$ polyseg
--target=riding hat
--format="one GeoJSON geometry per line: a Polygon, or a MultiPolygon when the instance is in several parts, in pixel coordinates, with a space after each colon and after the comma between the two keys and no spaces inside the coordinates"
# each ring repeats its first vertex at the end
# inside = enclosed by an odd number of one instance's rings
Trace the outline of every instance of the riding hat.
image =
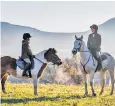
{"type": "Polygon", "coordinates": [[[26,38],[31,38],[32,36],[28,33],[24,33],[23,35],[23,39],[26,40],[26,38]]]}
{"type": "Polygon", "coordinates": [[[93,29],[98,30],[98,26],[96,24],[92,24],[94,25],[90,26],[90,28],[95,28],[93,29]]]}

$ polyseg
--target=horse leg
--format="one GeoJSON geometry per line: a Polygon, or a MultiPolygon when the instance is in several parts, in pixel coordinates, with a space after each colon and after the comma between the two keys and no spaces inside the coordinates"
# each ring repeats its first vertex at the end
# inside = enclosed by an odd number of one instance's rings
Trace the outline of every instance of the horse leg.
{"type": "Polygon", "coordinates": [[[104,90],[105,81],[104,77],[105,78],[104,76],[105,74],[106,73],[101,71],[101,87],[100,96],[102,94],[104,90]]]}
{"type": "Polygon", "coordinates": [[[5,83],[8,77],[8,76],[7,72],[2,78],[1,80],[2,90],[3,93],[6,93],[5,87],[5,83]]]}
{"type": "Polygon", "coordinates": [[[86,74],[83,73],[84,82],[85,88],[85,95],[88,96],[88,92],[87,85],[87,78],[86,74]]]}
{"type": "Polygon", "coordinates": [[[34,91],[34,95],[38,95],[37,90],[37,79],[38,81],[37,76],[34,76],[33,79],[34,91]]]}
{"type": "Polygon", "coordinates": [[[92,95],[95,96],[96,96],[96,93],[95,93],[93,85],[94,85],[93,82],[94,77],[94,73],[93,71],[90,75],[90,84],[92,92],[92,95]]]}
{"type": "Polygon", "coordinates": [[[110,95],[112,95],[114,90],[114,68],[113,70],[109,70],[111,78],[111,86],[112,84],[111,89],[110,95]]]}

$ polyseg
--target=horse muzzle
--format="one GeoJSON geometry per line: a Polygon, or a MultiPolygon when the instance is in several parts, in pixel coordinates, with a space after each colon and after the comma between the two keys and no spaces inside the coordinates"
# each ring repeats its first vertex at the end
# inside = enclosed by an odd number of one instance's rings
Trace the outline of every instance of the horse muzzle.
{"type": "Polygon", "coordinates": [[[75,55],[76,55],[77,51],[76,50],[72,50],[72,54],[75,55]]]}
{"type": "Polygon", "coordinates": [[[61,60],[58,61],[53,64],[59,65],[58,66],[62,64],[61,60]]]}

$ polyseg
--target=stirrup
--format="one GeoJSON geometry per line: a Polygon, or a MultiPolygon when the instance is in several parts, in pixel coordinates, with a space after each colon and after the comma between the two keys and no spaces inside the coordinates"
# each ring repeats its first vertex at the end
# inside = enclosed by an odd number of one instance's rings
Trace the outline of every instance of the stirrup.
{"type": "Polygon", "coordinates": [[[24,71],[22,76],[30,77],[29,76],[27,73],[27,70],[25,73],[24,71]]]}

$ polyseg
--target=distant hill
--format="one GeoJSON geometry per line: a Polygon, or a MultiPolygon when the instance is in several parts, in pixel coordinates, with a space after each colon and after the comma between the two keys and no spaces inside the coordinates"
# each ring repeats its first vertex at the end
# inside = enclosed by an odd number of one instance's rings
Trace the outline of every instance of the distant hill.
{"type": "MultiPolygon", "coordinates": [[[[37,29],[29,27],[17,25],[9,24],[11,23],[1,22],[1,35],[2,52],[2,56],[5,55],[9,55],[14,56],[16,57],[20,55],[21,51],[21,42],[23,33],[28,32],[34,37],[31,40],[31,46],[32,50],[34,53],[38,53],[40,51],[48,48],[51,47],[57,48],[59,51],[60,56],[65,57],[67,57],[71,55],[71,51],[73,47],[74,37],[75,33],[77,36],[84,35],[84,39],[86,43],[89,33],[92,33],[89,31],[78,33],[77,32],[71,33],[59,33],[49,32],[41,31],[37,29]]],[[[115,47],[115,42],[114,44],[115,36],[115,18],[113,18],[106,21],[106,22],[100,25],[99,26],[99,32],[102,36],[102,51],[106,51],[110,53],[115,56],[115,49],[111,47],[115,47]]]]}
{"type": "Polygon", "coordinates": [[[100,30],[103,30],[109,32],[113,32],[115,29],[115,17],[111,19],[110,19],[104,23],[99,26],[100,30]]]}

